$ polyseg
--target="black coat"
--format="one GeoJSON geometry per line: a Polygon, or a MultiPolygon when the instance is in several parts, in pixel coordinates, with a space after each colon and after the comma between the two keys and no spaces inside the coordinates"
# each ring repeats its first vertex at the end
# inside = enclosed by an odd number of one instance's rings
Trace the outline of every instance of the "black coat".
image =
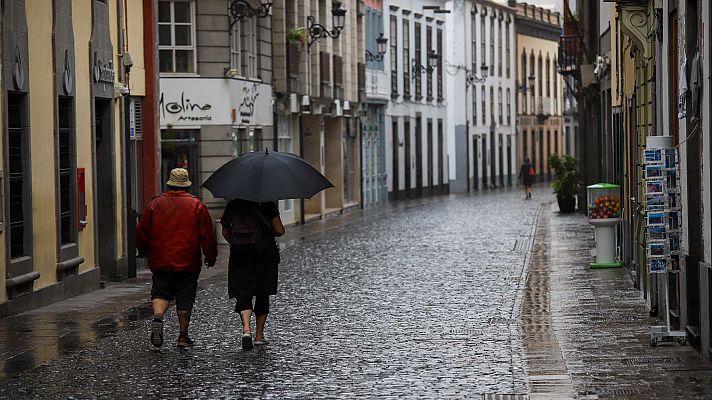
{"type": "MultiPolygon", "coordinates": [[[[268,237],[267,248],[263,253],[241,251],[231,245],[228,269],[228,294],[231,299],[241,296],[273,295],[277,293],[279,251],[274,235],[268,237]]],[[[232,200],[227,206],[220,221],[222,226],[229,229],[234,211],[237,207],[252,207],[262,213],[266,221],[270,221],[275,217],[280,216],[276,203],[253,203],[240,200],[232,200]]]]}
{"type": "Polygon", "coordinates": [[[532,165],[528,163],[523,163],[520,169],[519,178],[522,179],[522,184],[525,186],[530,186],[533,184],[534,176],[531,176],[529,173],[530,168],[532,168],[532,165]]]}

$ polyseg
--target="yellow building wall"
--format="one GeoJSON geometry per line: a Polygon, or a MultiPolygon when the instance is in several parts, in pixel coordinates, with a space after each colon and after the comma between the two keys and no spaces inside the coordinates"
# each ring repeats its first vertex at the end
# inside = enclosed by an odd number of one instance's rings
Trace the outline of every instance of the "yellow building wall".
{"type": "MultiPolygon", "coordinates": [[[[522,82],[522,53],[526,50],[527,58],[527,66],[526,77],[530,75],[530,56],[532,49],[534,49],[535,63],[534,74],[539,80],[538,61],[539,51],[541,50],[542,57],[543,75],[542,89],[543,93],[539,93],[538,87],[538,83],[535,83],[535,97],[537,102],[540,95],[542,99],[546,99],[546,57],[549,56],[551,72],[550,91],[551,95],[552,107],[554,102],[554,80],[557,80],[556,84],[558,95],[556,102],[557,104],[554,115],[562,115],[563,111],[563,95],[565,88],[565,83],[562,76],[556,72],[556,66],[554,63],[558,56],[558,42],[542,39],[520,34],[517,34],[517,51],[515,59],[516,65],[515,71],[516,79],[521,86],[522,82]]],[[[523,104],[523,100],[520,91],[519,102],[519,114],[521,114],[523,104]]],[[[526,95],[529,96],[529,91],[526,95]]]]}
{"type": "Polygon", "coordinates": [[[56,175],[54,147],[54,95],[52,34],[53,20],[53,7],[46,7],[46,2],[42,0],[28,0],[26,4],[28,29],[28,55],[30,93],[29,100],[31,135],[31,174],[33,234],[33,258],[34,270],[40,273],[40,277],[35,283],[35,290],[43,288],[56,282],[57,242],[56,205],[56,175]]]}
{"type": "MultiPolygon", "coordinates": [[[[8,221],[3,221],[2,228],[0,231],[0,254],[1,260],[6,260],[5,235],[5,230],[8,229],[8,221]]],[[[7,266],[5,262],[1,262],[0,265],[0,287],[5,288],[6,272],[7,266]]],[[[0,206],[3,206],[8,201],[6,197],[1,197],[8,194],[2,189],[0,189],[0,206]]],[[[0,303],[1,303],[7,300],[7,294],[5,290],[0,290],[0,303]]],[[[4,127],[4,112],[0,112],[0,127],[4,127]]],[[[4,154],[4,141],[0,139],[0,154],[4,154]]],[[[0,157],[0,171],[4,171],[4,157],[0,157]]],[[[3,96],[0,96],[0,110],[4,110],[3,96]]],[[[2,39],[2,22],[0,18],[0,42],[2,39]]],[[[0,87],[4,87],[3,80],[4,77],[0,77],[0,87]]],[[[4,210],[1,210],[4,214],[4,210]]]]}
{"type": "Polygon", "coordinates": [[[145,96],[146,91],[145,84],[145,63],[143,49],[143,17],[142,8],[143,0],[126,0],[127,8],[127,50],[131,56],[133,63],[131,70],[129,83],[132,96],[145,96]]]}
{"type": "Polygon", "coordinates": [[[88,43],[91,37],[92,27],[92,0],[73,0],[72,5],[74,37],[75,41],[75,74],[76,78],[75,103],[77,147],[77,168],[85,168],[87,217],[88,223],[86,227],[79,232],[79,253],[86,261],[78,267],[80,274],[96,267],[94,236],[95,232],[96,212],[93,206],[94,202],[93,182],[94,176],[92,154],[93,150],[92,113],[92,101],[90,89],[90,84],[92,77],[90,69],[90,56],[88,43]]]}

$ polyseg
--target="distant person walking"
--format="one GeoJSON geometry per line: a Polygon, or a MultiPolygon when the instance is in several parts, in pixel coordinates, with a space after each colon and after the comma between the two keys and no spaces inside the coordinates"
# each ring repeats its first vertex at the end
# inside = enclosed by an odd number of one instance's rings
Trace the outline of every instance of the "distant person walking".
{"type": "Polygon", "coordinates": [[[139,252],[148,255],[148,265],[153,274],[153,282],[151,296],[154,315],[151,329],[150,342],[158,348],[163,345],[163,325],[164,315],[172,300],[175,299],[180,331],[177,342],[178,347],[184,348],[194,346],[194,341],[188,336],[188,331],[191,314],[197,291],[197,283],[201,268],[201,248],[205,265],[211,267],[215,264],[217,256],[217,245],[213,229],[212,219],[205,205],[197,198],[186,191],[191,185],[187,169],[175,168],[171,172],[167,185],[169,190],[152,200],[144,212],[137,227],[136,244],[139,252]]]}
{"type": "Polygon", "coordinates": [[[230,254],[228,272],[228,290],[229,298],[236,298],[235,312],[240,313],[243,326],[241,344],[243,349],[248,350],[253,348],[251,317],[255,313],[256,327],[254,345],[263,345],[267,343],[263,332],[269,311],[269,296],[276,294],[278,276],[279,252],[275,237],[284,235],[285,229],[280,218],[277,202],[260,203],[243,200],[233,200],[228,203],[221,219],[222,235],[230,245],[230,254]],[[255,300],[253,307],[253,296],[255,300]]]}
{"type": "Polygon", "coordinates": [[[519,179],[521,179],[524,187],[525,195],[525,199],[531,199],[531,189],[535,175],[535,171],[531,163],[529,158],[527,157],[522,165],[520,169],[519,175],[519,179]]]}

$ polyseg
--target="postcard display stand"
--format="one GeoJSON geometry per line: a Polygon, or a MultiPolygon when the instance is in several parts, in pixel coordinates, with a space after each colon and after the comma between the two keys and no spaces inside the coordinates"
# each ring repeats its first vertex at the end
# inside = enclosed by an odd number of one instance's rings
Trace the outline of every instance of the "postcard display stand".
{"type": "Polygon", "coordinates": [[[649,142],[645,154],[646,233],[647,253],[647,266],[651,274],[659,274],[664,283],[666,326],[651,326],[650,346],[656,346],[659,341],[670,341],[677,339],[680,344],[686,344],[686,331],[672,331],[670,325],[669,294],[669,279],[667,274],[679,274],[680,228],[680,211],[679,180],[677,153],[674,148],[654,147],[649,142]]]}

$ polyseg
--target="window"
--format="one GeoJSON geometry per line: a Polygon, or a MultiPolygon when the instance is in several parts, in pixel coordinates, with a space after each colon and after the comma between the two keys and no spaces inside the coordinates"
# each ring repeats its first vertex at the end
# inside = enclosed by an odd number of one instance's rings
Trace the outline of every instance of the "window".
{"type": "Polygon", "coordinates": [[[480,36],[481,50],[480,55],[482,60],[482,64],[486,66],[486,18],[484,14],[481,16],[480,25],[480,36]]]}
{"type": "Polygon", "coordinates": [[[498,36],[499,34],[498,46],[497,55],[498,63],[497,67],[498,71],[498,76],[502,77],[502,68],[503,62],[502,57],[503,53],[502,48],[502,43],[504,39],[502,33],[503,33],[502,26],[502,21],[503,20],[499,19],[498,26],[498,36]]]}
{"type": "Polygon", "coordinates": [[[444,101],[443,74],[443,62],[442,64],[443,56],[443,31],[440,27],[437,30],[437,53],[438,57],[437,72],[437,80],[438,92],[437,90],[438,101],[440,102],[444,101]]]}
{"type": "Polygon", "coordinates": [[[390,15],[390,49],[391,83],[391,94],[393,98],[398,97],[398,72],[397,68],[398,60],[398,53],[397,46],[398,42],[397,25],[397,17],[394,15],[390,15]]]}
{"type": "Polygon", "coordinates": [[[543,71],[543,62],[542,57],[540,52],[538,59],[538,72],[537,79],[538,89],[538,93],[539,97],[542,97],[543,93],[543,80],[544,76],[543,71]]]}
{"type": "Polygon", "coordinates": [[[495,26],[494,19],[492,19],[490,23],[490,70],[492,75],[494,75],[495,69],[495,26]]]}
{"type": "Polygon", "coordinates": [[[490,87],[490,105],[491,123],[494,124],[495,122],[495,116],[494,97],[494,88],[492,87],[490,87]]]}
{"type": "Polygon", "coordinates": [[[230,39],[230,60],[231,68],[236,69],[240,76],[251,78],[259,78],[258,65],[258,54],[257,35],[258,29],[257,22],[258,18],[246,18],[241,22],[235,23],[231,32],[230,39]]]}
{"type": "Polygon", "coordinates": [[[477,109],[478,105],[477,100],[477,92],[476,87],[473,87],[472,94],[472,108],[473,116],[472,120],[474,125],[477,125],[477,109]]]}
{"type": "Polygon", "coordinates": [[[472,34],[471,43],[471,62],[473,71],[478,71],[477,64],[477,36],[476,21],[476,17],[474,13],[471,16],[471,30],[472,34]]]}
{"type": "Polygon", "coordinates": [[[549,55],[547,55],[546,64],[546,94],[547,98],[551,98],[551,68],[549,55]]]}
{"type": "MultiPolygon", "coordinates": [[[[415,59],[418,64],[422,64],[422,51],[421,28],[421,23],[416,22],[414,36],[415,34],[415,50],[414,48],[415,59]]],[[[414,77],[415,79],[415,96],[417,102],[422,99],[422,73],[416,73],[414,77]]],[[[423,65],[427,65],[428,60],[427,59],[423,65]]]]}
{"type": "Polygon", "coordinates": [[[403,37],[402,38],[402,47],[403,51],[402,55],[403,69],[403,95],[406,99],[410,97],[410,78],[411,80],[410,72],[410,53],[409,38],[410,34],[409,29],[409,20],[404,18],[402,22],[403,37]]]}
{"type": "Polygon", "coordinates": [[[499,124],[502,125],[503,123],[503,98],[502,100],[503,95],[502,88],[498,88],[498,116],[499,124]]]}
{"type": "Polygon", "coordinates": [[[484,86],[484,84],[481,88],[481,101],[482,115],[481,117],[482,125],[486,125],[486,90],[484,86]]]}
{"type": "Polygon", "coordinates": [[[192,1],[186,0],[160,0],[158,14],[159,65],[159,72],[168,73],[195,73],[195,50],[193,37],[194,33],[193,25],[194,5],[192,1]]]}
{"type": "Polygon", "coordinates": [[[505,34],[503,39],[505,42],[506,55],[505,59],[506,71],[506,78],[510,78],[511,51],[510,44],[511,39],[510,36],[510,23],[511,22],[507,21],[505,27],[505,34]]]}
{"type": "Polygon", "coordinates": [[[521,58],[522,65],[521,69],[522,73],[521,78],[521,86],[523,95],[522,96],[522,113],[527,115],[527,98],[526,94],[528,89],[527,68],[527,59],[525,49],[521,58]]]}
{"type": "MultiPolygon", "coordinates": [[[[432,85],[433,83],[432,74],[427,74],[426,78],[427,86],[427,102],[432,102],[433,98],[433,92],[432,85]]],[[[426,41],[427,45],[426,46],[428,56],[432,50],[432,26],[427,26],[426,35],[426,41]]]]}
{"type": "Polygon", "coordinates": [[[60,245],[64,245],[75,242],[77,226],[76,221],[72,214],[74,204],[75,182],[73,175],[74,168],[74,154],[73,103],[73,99],[69,98],[58,98],[58,138],[57,142],[58,160],[59,203],[60,227],[60,245]]]}
{"type": "Polygon", "coordinates": [[[507,115],[507,125],[511,125],[511,89],[507,87],[506,97],[507,111],[506,109],[507,115]]]}
{"type": "Polygon", "coordinates": [[[8,156],[9,200],[10,258],[15,259],[32,254],[28,244],[31,239],[31,233],[29,227],[30,220],[25,217],[29,214],[31,203],[29,196],[30,192],[29,187],[29,171],[27,161],[30,155],[28,144],[26,126],[26,95],[8,93],[7,99],[8,103],[7,123],[8,129],[7,135],[8,156]]]}
{"type": "Polygon", "coordinates": [[[554,112],[558,114],[558,82],[559,78],[557,73],[556,71],[557,63],[557,59],[555,56],[554,59],[552,66],[553,70],[553,86],[554,108],[554,112]]]}
{"type": "MultiPolygon", "coordinates": [[[[529,86],[530,100],[530,114],[534,114],[536,105],[535,104],[535,87],[533,81],[530,87],[529,86]]],[[[529,76],[535,77],[535,57],[532,50],[532,52],[530,55],[530,72],[529,76]]]]}
{"type": "MultiPolygon", "coordinates": [[[[524,159],[528,158],[528,135],[526,130],[523,130],[522,135],[522,151],[523,157],[524,159]]],[[[523,159],[522,162],[524,161],[523,159]]]]}

